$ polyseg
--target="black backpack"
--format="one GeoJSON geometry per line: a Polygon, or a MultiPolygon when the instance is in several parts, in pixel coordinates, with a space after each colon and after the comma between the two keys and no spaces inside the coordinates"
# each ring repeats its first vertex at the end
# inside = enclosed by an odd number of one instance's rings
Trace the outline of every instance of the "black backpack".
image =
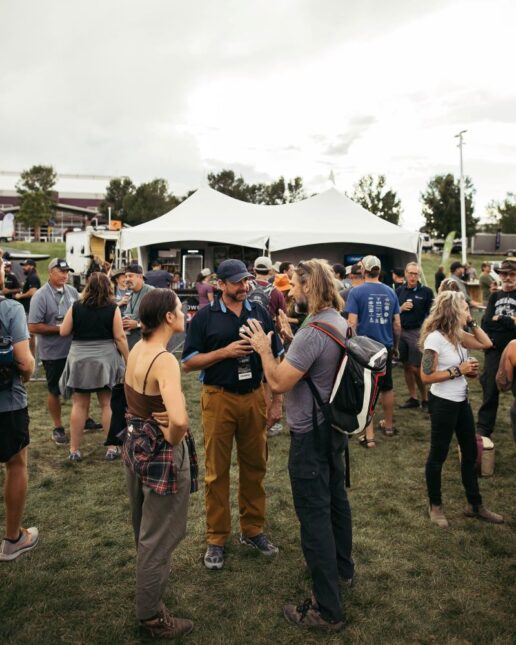
{"type": "Polygon", "coordinates": [[[346,338],[333,324],[317,321],[308,325],[327,335],[341,347],[342,354],[328,403],[323,401],[313,381],[309,377],[305,378],[312,393],[326,420],[335,431],[349,435],[357,434],[363,431],[371,421],[379,395],[380,380],[385,374],[388,352],[384,345],[365,336],[353,336],[350,327],[346,338]]]}
{"type": "Polygon", "coordinates": [[[263,307],[268,311],[272,292],[274,288],[274,284],[269,284],[268,286],[264,286],[254,283],[252,289],[248,295],[248,300],[259,304],[263,307]]]}
{"type": "MultiPolygon", "coordinates": [[[[1,319],[1,307],[0,310],[0,391],[8,390],[12,388],[14,377],[17,373],[16,365],[14,361],[12,337],[8,335],[9,331],[1,319]]],[[[4,296],[0,296],[0,305],[5,300],[6,300],[4,296]]]]}

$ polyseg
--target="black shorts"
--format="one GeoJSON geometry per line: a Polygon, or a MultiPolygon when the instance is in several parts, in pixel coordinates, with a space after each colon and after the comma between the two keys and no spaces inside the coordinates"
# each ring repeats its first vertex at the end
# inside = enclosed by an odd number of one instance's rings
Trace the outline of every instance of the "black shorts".
{"type": "Polygon", "coordinates": [[[384,377],[380,381],[379,388],[381,392],[389,391],[393,389],[392,366],[392,348],[388,348],[388,356],[386,366],[386,373],[384,377]]]}
{"type": "Polygon", "coordinates": [[[28,408],[18,410],[0,413],[0,463],[6,463],[30,443],[29,430],[29,421],[28,408]]]}
{"type": "Polygon", "coordinates": [[[422,359],[422,354],[418,346],[420,333],[420,328],[416,329],[402,330],[399,345],[400,360],[402,363],[420,367],[422,359]]]}
{"type": "Polygon", "coordinates": [[[47,388],[50,393],[57,396],[61,394],[59,386],[59,382],[66,363],[66,357],[61,359],[51,360],[42,360],[45,371],[47,383],[47,388]]]}

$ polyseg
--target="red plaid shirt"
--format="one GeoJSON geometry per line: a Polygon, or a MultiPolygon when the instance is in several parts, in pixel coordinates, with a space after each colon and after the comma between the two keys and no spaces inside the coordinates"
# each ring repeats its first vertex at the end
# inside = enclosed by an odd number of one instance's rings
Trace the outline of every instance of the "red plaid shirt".
{"type": "MultiPolygon", "coordinates": [[[[123,460],[132,473],[140,478],[143,484],[147,485],[160,495],[168,495],[177,493],[177,466],[174,462],[174,447],[166,441],[158,424],[152,419],[128,416],[122,452],[123,460]]],[[[198,491],[198,465],[194,439],[188,429],[185,439],[190,459],[191,488],[190,492],[198,491]]]]}

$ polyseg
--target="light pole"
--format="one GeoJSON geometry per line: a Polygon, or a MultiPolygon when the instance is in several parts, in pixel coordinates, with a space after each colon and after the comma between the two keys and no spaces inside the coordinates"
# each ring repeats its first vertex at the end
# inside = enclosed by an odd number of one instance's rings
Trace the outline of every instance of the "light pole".
{"type": "Polygon", "coordinates": [[[460,153],[460,198],[461,220],[461,236],[462,258],[462,263],[465,264],[467,260],[467,248],[466,225],[465,198],[463,167],[463,136],[468,130],[463,130],[454,136],[460,140],[458,146],[460,153]]]}

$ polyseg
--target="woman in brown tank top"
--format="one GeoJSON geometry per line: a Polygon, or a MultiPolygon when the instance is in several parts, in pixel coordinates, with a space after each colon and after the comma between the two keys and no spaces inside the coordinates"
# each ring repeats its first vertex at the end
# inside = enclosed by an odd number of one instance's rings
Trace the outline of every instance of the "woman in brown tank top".
{"type": "Polygon", "coordinates": [[[142,632],[154,638],[172,638],[189,633],[194,626],[190,620],[173,617],[162,603],[162,597],[170,571],[170,555],[185,535],[188,503],[191,485],[190,454],[185,437],[188,431],[188,416],[180,379],[180,369],[177,359],[165,349],[173,334],[184,331],[184,317],[179,300],[174,292],[168,289],[154,289],[143,297],[139,311],[142,328],[142,338],[130,351],[125,378],[125,391],[128,408],[128,427],[123,452],[137,553],[136,580],[136,615],[142,632]],[[130,450],[131,441],[144,441],[150,436],[155,441],[158,452],[149,451],[153,468],[143,474],[132,461],[136,454],[130,450]],[[169,468],[165,454],[172,457],[173,468],[169,468]],[[152,419],[160,426],[163,436],[157,430],[155,424],[148,420],[152,419]]]}

